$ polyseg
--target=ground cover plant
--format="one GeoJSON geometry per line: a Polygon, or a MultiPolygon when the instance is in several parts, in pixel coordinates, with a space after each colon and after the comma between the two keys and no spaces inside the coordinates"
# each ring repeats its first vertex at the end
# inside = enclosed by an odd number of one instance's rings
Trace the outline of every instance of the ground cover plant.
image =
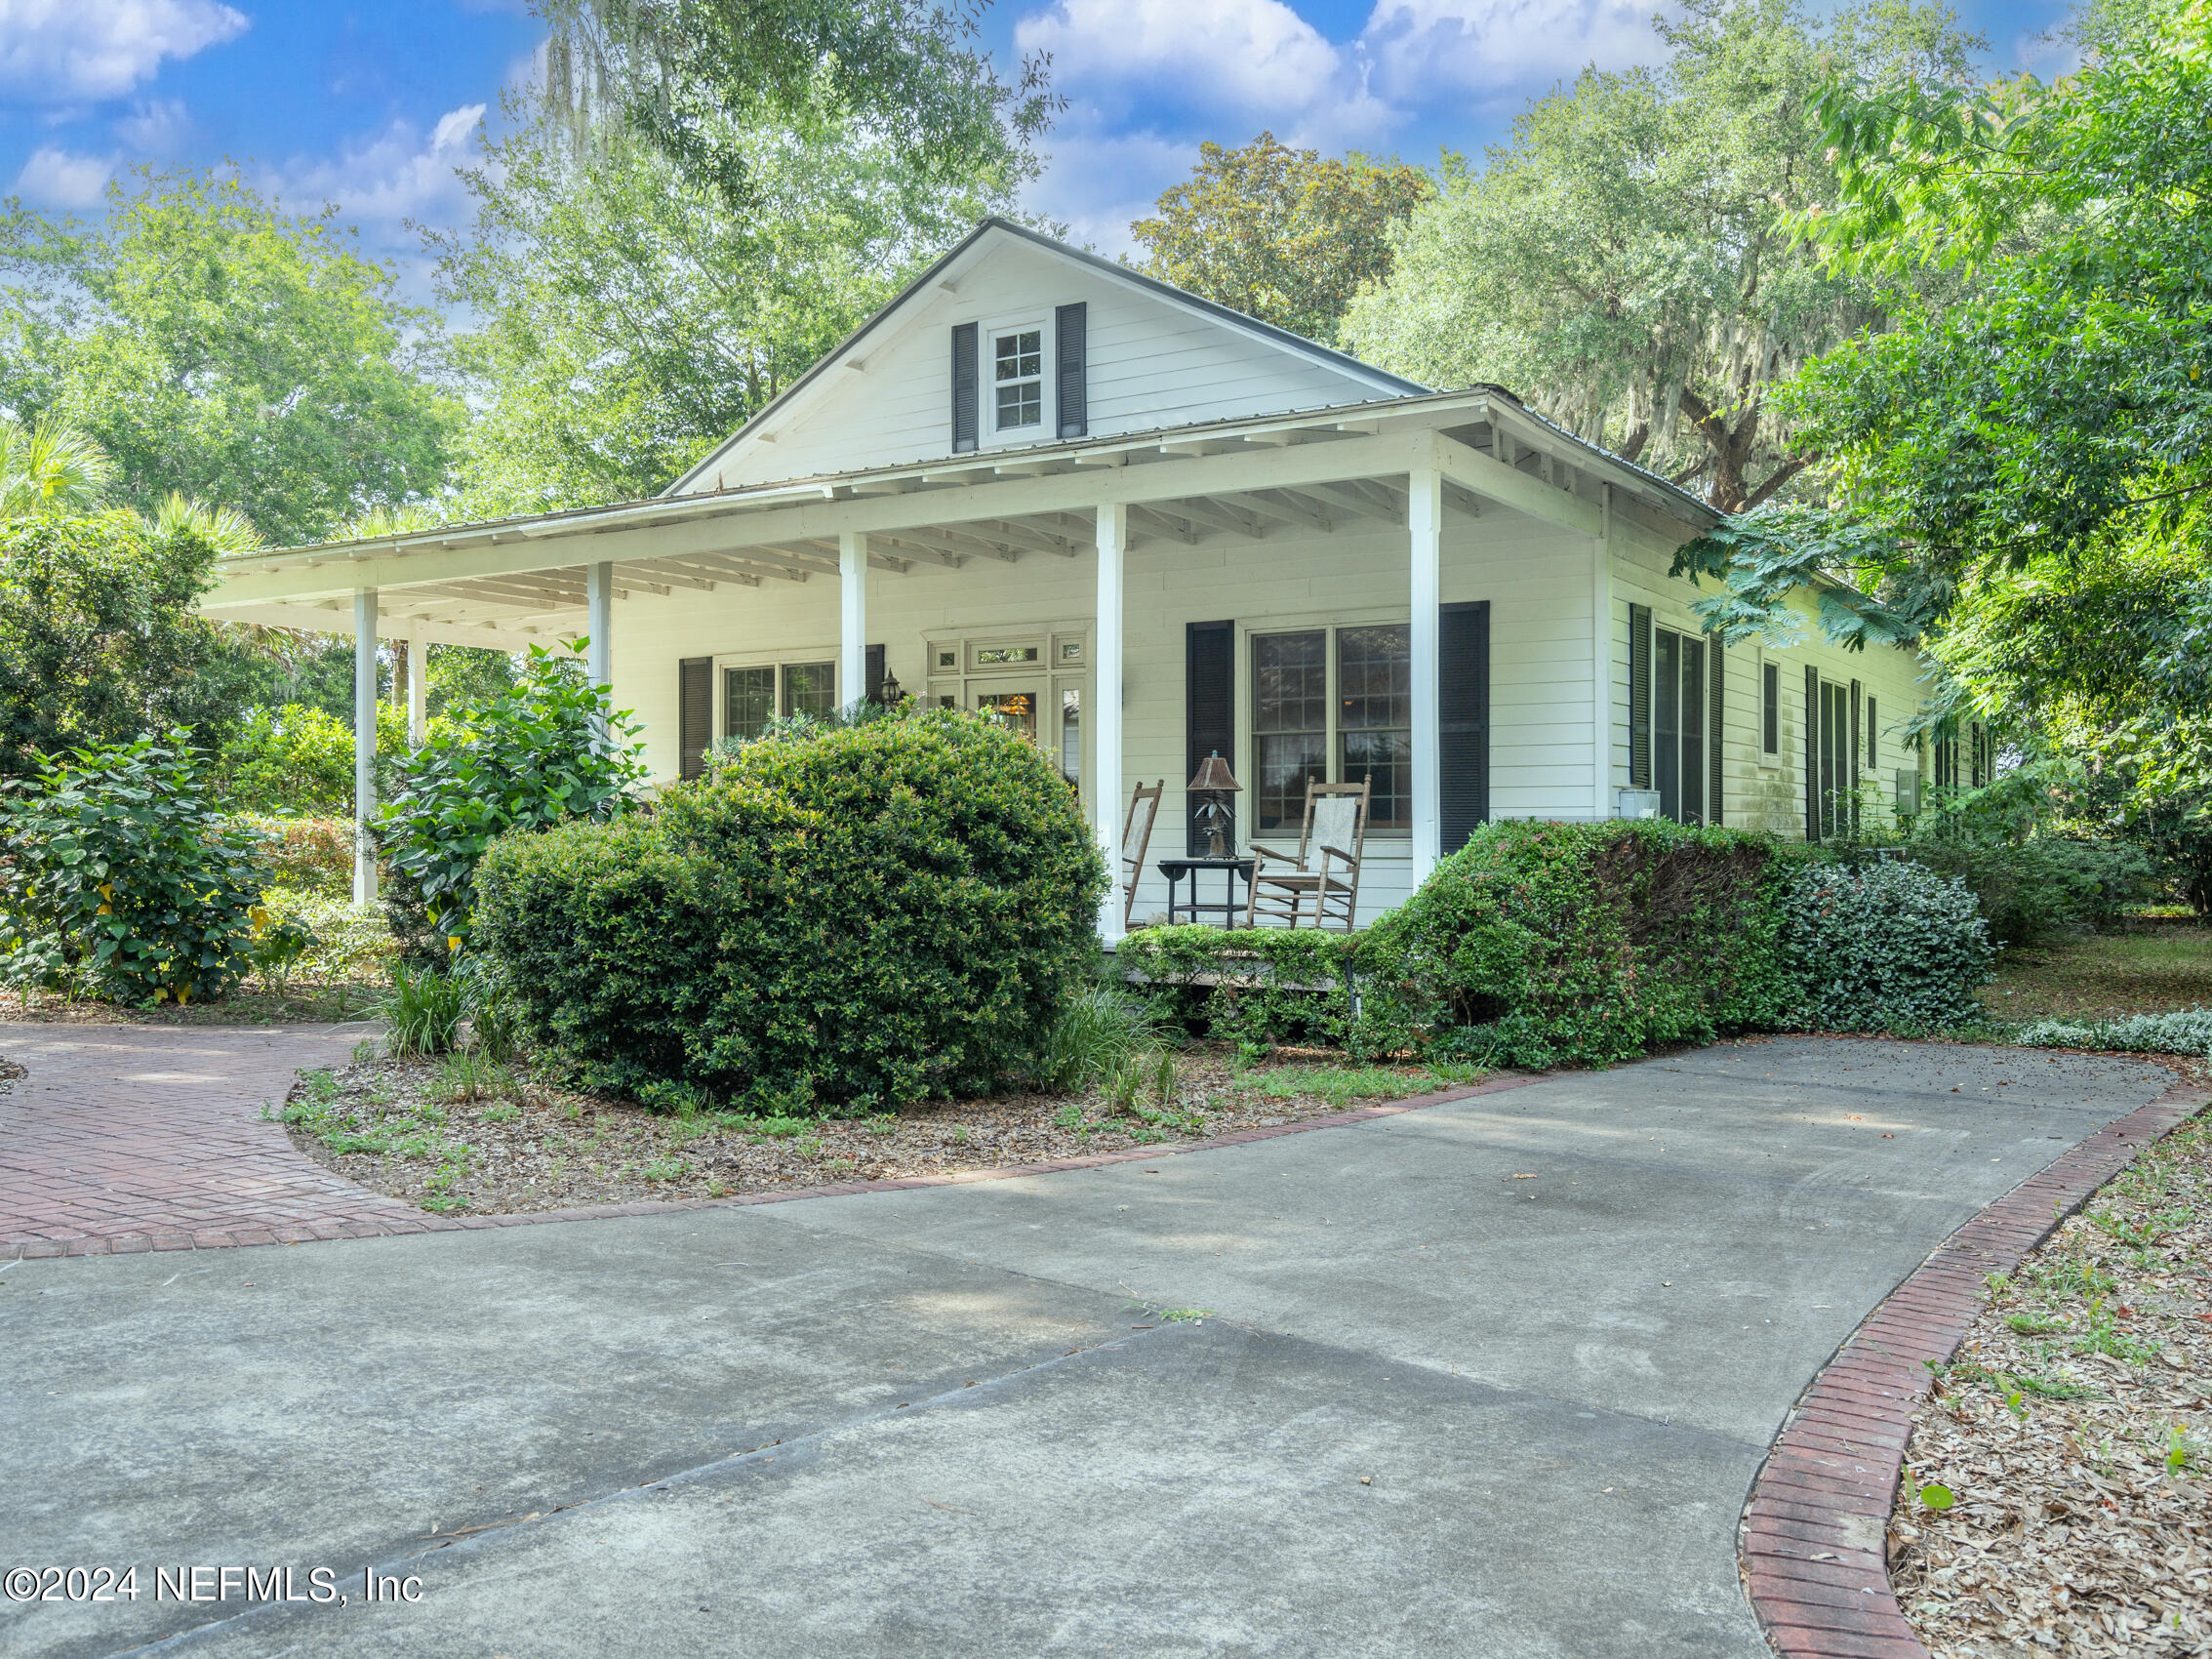
{"type": "Polygon", "coordinates": [[[1994,1019],[2023,1022],[2103,1020],[2212,1005],[2212,928],[2186,924],[2138,925],[2127,931],[2094,936],[2055,947],[2009,949],[2000,955],[1992,984],[1983,991],[1983,1003],[1994,1019]]]}
{"type": "Polygon", "coordinates": [[[2156,1144],[2009,1276],[1991,1278],[1987,1306],[1915,1419],[1889,1531],[1891,1576],[1902,1607],[1934,1659],[1977,1659],[1998,1653],[2198,1655],[2212,1646],[2212,1603],[2205,1593],[2212,1564],[2212,1120],[2199,1116],[2156,1144]]]}
{"type": "Polygon", "coordinates": [[[713,1111],[690,1096],[663,1110],[576,1090],[553,1068],[496,1061],[474,1050],[401,1060],[367,1042],[348,1068],[304,1073],[284,1104],[269,1109],[304,1152],[347,1178],[437,1212],[503,1213],[651,1199],[699,1198],[1022,1164],[1106,1153],[1194,1145],[1236,1131],[1312,1119],[1377,1102],[1434,1093],[1479,1080],[1480,1069],[1465,1066],[1346,1068],[1313,1051],[1257,1062],[1230,1044],[1149,1050],[1140,1066],[1115,1066],[1073,1089],[1026,1089],[983,1099],[930,1101],[851,1117],[713,1111]]]}
{"type": "Polygon", "coordinates": [[[477,943],[532,1037],[562,1053],[588,1086],[641,1098],[669,1090],[765,1113],[869,1113],[931,1096],[980,1094],[1036,1065],[1061,1011],[1092,975],[1105,863],[1074,796],[1044,752],[989,718],[949,710],[919,710],[832,729],[784,731],[744,747],[706,778],[661,791],[651,814],[501,839],[478,872],[477,943]]]}

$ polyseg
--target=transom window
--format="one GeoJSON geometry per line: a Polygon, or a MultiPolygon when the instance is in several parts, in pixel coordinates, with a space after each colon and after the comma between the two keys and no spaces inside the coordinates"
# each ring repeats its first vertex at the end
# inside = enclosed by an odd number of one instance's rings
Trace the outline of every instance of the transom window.
{"type": "Polygon", "coordinates": [[[829,716],[836,711],[835,664],[826,662],[724,668],[723,736],[748,741],[758,737],[777,713],[829,716]]]}
{"type": "Polygon", "coordinates": [[[1251,643],[1257,830],[1296,829],[1302,823],[1307,782],[1372,783],[1369,828],[1380,831],[1411,828],[1411,703],[1409,627],[1403,623],[1253,635],[1251,643]]]}
{"type": "Polygon", "coordinates": [[[1002,432],[1041,425],[1043,390],[1042,327],[1021,327],[993,334],[994,428],[1002,432]]]}

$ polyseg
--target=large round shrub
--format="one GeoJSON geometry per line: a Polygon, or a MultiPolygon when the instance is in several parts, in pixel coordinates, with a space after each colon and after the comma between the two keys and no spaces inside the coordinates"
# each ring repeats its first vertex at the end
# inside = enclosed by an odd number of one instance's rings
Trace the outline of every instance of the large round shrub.
{"type": "Polygon", "coordinates": [[[1042,751],[1002,726],[972,714],[938,710],[748,744],[710,778],[664,790],[650,815],[500,839],[476,868],[475,942],[507,984],[533,1032],[569,1053],[594,1084],[637,1093],[674,1082],[761,1109],[861,1109],[985,1088],[1030,1060],[1056,1013],[1092,959],[1106,867],[1074,795],[1042,751]]]}
{"type": "Polygon", "coordinates": [[[1996,952],[1973,893],[1960,878],[1940,875],[1916,863],[1898,858],[1858,869],[1827,864],[1801,870],[1783,897],[1787,946],[1804,996],[1802,1023],[1817,1030],[1867,1031],[1937,1027],[1971,1022],[1984,1014],[1974,992],[1991,977],[1996,952]]]}
{"type": "Polygon", "coordinates": [[[1766,835],[1645,821],[1561,823],[1506,821],[1484,826],[1435,870],[1411,900],[1376,922],[1357,951],[1364,995],[1359,1040],[1368,1047],[1396,1048],[1436,1040],[1508,1064],[1610,1063],[1666,1043],[1710,1040],[1718,1032],[1773,1026],[1786,1018],[1796,998],[1781,954],[1774,890],[1788,863],[1766,835]]]}

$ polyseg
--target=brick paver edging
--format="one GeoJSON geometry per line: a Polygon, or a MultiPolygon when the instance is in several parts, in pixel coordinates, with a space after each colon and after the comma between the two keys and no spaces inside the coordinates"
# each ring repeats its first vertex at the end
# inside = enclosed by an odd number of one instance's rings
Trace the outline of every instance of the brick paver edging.
{"type": "Polygon", "coordinates": [[[712,1198],[659,1200],[476,1216],[438,1215],[411,1210],[402,1215],[238,1232],[141,1234],[113,1238],[95,1237],[21,1246],[13,1253],[23,1258],[305,1243],[329,1238],[383,1236],[634,1217],[707,1208],[765,1204],[909,1189],[997,1181],[1137,1161],[1149,1162],[1315,1130],[1349,1125],[1512,1089],[1543,1079],[1548,1072],[1506,1072],[1475,1084],[1283,1124],[1236,1131],[1194,1143],[1158,1146],[1039,1162],[750,1193],[712,1198]]]}
{"type": "Polygon", "coordinates": [[[1947,1361],[1980,1312],[1985,1275],[2009,1272],[2150,1144],[2212,1102],[2212,1089],[2184,1083],[2092,1136],[1981,1211],[1950,1236],[1863,1321],[1800,1397],[1754,1477],[1739,1532],[1744,1583],[1754,1611],[1775,1648],[1789,1659],[1929,1659],[1893,1595],[1886,1567],[1885,1535],[1911,1420],[1931,1382],[1928,1361],[1947,1361]]]}

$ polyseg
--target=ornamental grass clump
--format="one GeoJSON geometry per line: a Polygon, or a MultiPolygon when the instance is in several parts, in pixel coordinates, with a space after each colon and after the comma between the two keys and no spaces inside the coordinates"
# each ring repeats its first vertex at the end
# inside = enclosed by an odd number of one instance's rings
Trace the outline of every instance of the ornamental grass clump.
{"type": "Polygon", "coordinates": [[[180,728],[164,746],[151,740],[77,750],[63,761],[39,760],[35,777],[8,781],[0,797],[0,980],[20,988],[60,990],[132,1004],[212,1000],[260,964],[281,974],[311,941],[306,929],[289,917],[272,915],[261,904],[266,878],[259,833],[222,816],[202,780],[203,754],[180,728]]]}
{"type": "Polygon", "coordinates": [[[1075,795],[1043,751],[985,716],[941,709],[748,743],[706,778],[664,789],[652,813],[501,839],[477,866],[475,945],[499,974],[529,1035],[561,1051],[588,1085],[657,1100],[672,1084],[759,1113],[869,1111],[928,1096],[975,1093],[1033,1068],[1059,1014],[1093,967],[1105,863],[1075,795]]]}
{"type": "Polygon", "coordinates": [[[1913,862],[1898,859],[1855,869],[1836,864],[1818,865],[1798,872],[1782,896],[1787,952],[1803,991],[1799,1022],[1810,1029],[1835,1031],[1915,1030],[1973,1024],[1988,1017],[1975,992],[1992,977],[1996,951],[1973,892],[1959,878],[1943,876],[1913,862]]]}

